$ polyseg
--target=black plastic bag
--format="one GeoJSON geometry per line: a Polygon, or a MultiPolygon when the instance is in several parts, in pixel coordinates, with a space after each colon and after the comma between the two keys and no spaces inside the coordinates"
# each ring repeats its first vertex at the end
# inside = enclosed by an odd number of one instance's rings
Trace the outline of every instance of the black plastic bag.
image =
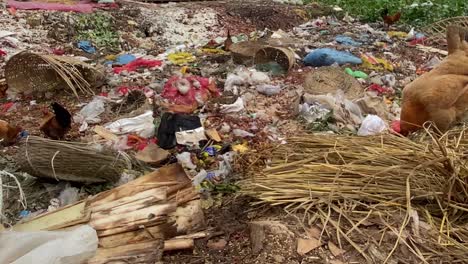
{"type": "Polygon", "coordinates": [[[174,148],[177,144],[176,137],[175,133],[177,132],[196,129],[202,126],[199,116],[195,116],[180,114],[168,113],[164,113],[161,118],[161,121],[157,132],[158,144],[161,148],[166,149],[170,149],[174,148]]]}

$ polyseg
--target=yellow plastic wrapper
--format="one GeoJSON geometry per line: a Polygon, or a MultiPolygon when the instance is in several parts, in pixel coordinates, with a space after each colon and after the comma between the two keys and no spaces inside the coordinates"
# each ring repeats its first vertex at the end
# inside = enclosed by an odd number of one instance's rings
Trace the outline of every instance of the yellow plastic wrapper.
{"type": "Polygon", "coordinates": [[[178,65],[182,65],[190,63],[195,61],[196,59],[196,57],[190,53],[184,52],[179,52],[177,53],[173,53],[168,55],[168,60],[174,64],[178,65]]]}
{"type": "Polygon", "coordinates": [[[394,67],[393,66],[390,62],[385,59],[380,58],[376,58],[372,56],[362,55],[361,58],[363,62],[362,65],[364,68],[376,71],[382,71],[384,70],[393,71],[394,67]]]}
{"type": "Polygon", "coordinates": [[[227,53],[225,51],[221,49],[211,48],[202,48],[201,51],[203,53],[219,54],[223,54],[227,53]]]}
{"type": "Polygon", "coordinates": [[[403,39],[407,38],[408,34],[409,33],[397,31],[390,31],[388,32],[387,33],[389,37],[394,37],[403,39]]]}
{"type": "Polygon", "coordinates": [[[234,145],[232,146],[232,150],[237,152],[240,153],[244,153],[248,151],[249,150],[249,146],[248,148],[247,143],[242,143],[244,144],[240,144],[234,145]]]}

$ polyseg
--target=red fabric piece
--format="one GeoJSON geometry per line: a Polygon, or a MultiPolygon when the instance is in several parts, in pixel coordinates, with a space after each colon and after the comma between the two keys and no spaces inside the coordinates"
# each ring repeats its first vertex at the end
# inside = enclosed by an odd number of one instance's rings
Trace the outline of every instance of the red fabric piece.
{"type": "Polygon", "coordinates": [[[2,56],[6,56],[7,54],[5,51],[1,50],[0,51],[0,58],[2,56]]]}
{"type": "Polygon", "coordinates": [[[191,105],[198,104],[197,98],[204,102],[206,102],[210,96],[219,96],[220,94],[216,87],[212,84],[210,84],[209,78],[207,78],[196,76],[185,77],[183,78],[176,76],[174,76],[165,83],[164,89],[162,93],[162,97],[168,99],[172,104],[181,105],[191,105]],[[177,87],[177,82],[182,79],[186,79],[190,84],[190,90],[185,94],[180,93],[177,87]],[[197,83],[198,81],[199,85],[197,83]]]}
{"type": "Polygon", "coordinates": [[[148,60],[143,58],[139,58],[121,67],[117,67],[113,68],[114,73],[118,74],[125,70],[129,72],[131,72],[135,71],[139,68],[144,68],[142,67],[148,68],[157,67],[162,65],[162,61],[156,60],[148,60]]]}
{"type": "Polygon", "coordinates": [[[157,140],[154,138],[148,139],[142,138],[136,135],[128,135],[127,138],[127,146],[131,147],[136,150],[139,151],[143,150],[145,148],[150,144],[153,143],[153,144],[157,144],[157,140]]]}
{"type": "Polygon", "coordinates": [[[14,105],[14,102],[10,102],[3,104],[1,108],[2,108],[2,112],[5,113],[14,105]]]}

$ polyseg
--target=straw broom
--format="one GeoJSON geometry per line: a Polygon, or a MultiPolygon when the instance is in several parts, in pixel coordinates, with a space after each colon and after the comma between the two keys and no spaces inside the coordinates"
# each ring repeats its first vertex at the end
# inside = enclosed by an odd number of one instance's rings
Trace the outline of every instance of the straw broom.
{"type": "Polygon", "coordinates": [[[287,144],[274,149],[268,157],[271,161],[270,167],[259,174],[252,171],[253,177],[241,183],[243,193],[258,198],[258,202],[284,206],[288,212],[305,212],[310,224],[318,221],[335,229],[337,240],[345,239],[365,258],[369,261],[371,257],[361,247],[350,238],[351,233],[344,232],[345,228],[353,227],[354,232],[363,233],[358,223],[363,222],[363,215],[380,218],[382,224],[397,235],[395,246],[389,254],[385,262],[389,260],[399,244],[407,243],[402,237],[409,223],[415,214],[424,218],[432,230],[437,230],[436,234],[429,232],[429,244],[420,243],[420,239],[409,239],[414,243],[406,247],[423,262],[443,256],[451,260],[458,260],[468,257],[467,244],[458,241],[468,241],[468,229],[461,226],[467,220],[468,202],[467,182],[468,170],[465,160],[468,154],[468,139],[465,128],[449,132],[437,138],[428,127],[416,142],[402,137],[387,135],[372,137],[364,137],[325,135],[320,136],[308,135],[290,138],[287,144]],[[386,219],[404,216],[400,228],[392,227],[386,219]],[[347,220],[340,222],[332,219],[333,214],[347,220]]]}

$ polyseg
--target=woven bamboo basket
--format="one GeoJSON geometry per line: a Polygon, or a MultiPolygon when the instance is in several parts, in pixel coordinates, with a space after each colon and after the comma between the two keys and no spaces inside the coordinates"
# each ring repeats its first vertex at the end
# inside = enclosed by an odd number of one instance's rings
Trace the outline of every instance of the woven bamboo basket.
{"type": "Polygon", "coordinates": [[[296,59],[295,58],[295,53],[291,50],[287,48],[267,46],[258,50],[255,55],[254,60],[254,64],[260,64],[267,63],[273,61],[277,62],[280,65],[287,71],[291,70],[295,64],[296,59]]]}
{"type": "Polygon", "coordinates": [[[36,177],[87,183],[92,183],[113,182],[118,180],[122,172],[130,166],[131,162],[128,156],[110,151],[93,148],[89,145],[85,143],[58,141],[33,136],[29,136],[21,141],[21,145],[16,157],[17,163],[22,170],[36,177]]]}
{"type": "Polygon", "coordinates": [[[17,54],[10,58],[6,64],[5,69],[5,76],[9,89],[15,92],[41,92],[52,91],[62,89],[69,87],[77,97],[79,92],[86,94],[94,94],[93,89],[103,84],[104,78],[104,71],[81,61],[71,57],[50,55],[43,55],[25,51],[17,54]]]}

